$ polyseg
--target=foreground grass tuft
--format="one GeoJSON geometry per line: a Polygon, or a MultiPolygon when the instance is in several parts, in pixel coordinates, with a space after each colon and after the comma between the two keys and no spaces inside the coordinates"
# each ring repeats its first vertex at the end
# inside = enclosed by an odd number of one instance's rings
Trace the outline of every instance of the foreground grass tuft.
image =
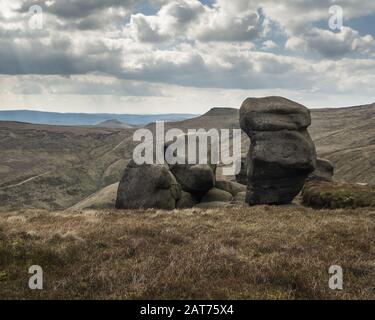
{"type": "Polygon", "coordinates": [[[195,209],[167,212],[156,210],[134,211],[94,210],[71,212],[60,212],[28,211],[0,214],[0,298],[33,299],[254,299],[375,299],[375,250],[373,245],[375,238],[375,212],[369,209],[317,211],[297,206],[275,207],[259,206],[250,208],[231,208],[204,210],[195,209]],[[44,273],[44,290],[28,290],[28,268],[34,264],[42,266],[44,273]],[[341,265],[344,271],[344,291],[331,291],[328,286],[329,275],[328,270],[331,265],[341,265]]]}

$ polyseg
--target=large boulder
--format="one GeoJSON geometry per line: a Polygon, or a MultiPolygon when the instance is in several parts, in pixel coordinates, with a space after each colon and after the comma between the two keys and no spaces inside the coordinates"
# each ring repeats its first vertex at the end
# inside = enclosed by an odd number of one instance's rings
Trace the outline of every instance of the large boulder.
{"type": "Polygon", "coordinates": [[[131,161],[126,168],[118,188],[116,204],[116,209],[129,209],[152,208],[156,208],[170,210],[175,209],[177,201],[181,198],[181,188],[167,166],[163,165],[138,165],[131,161]]]}
{"type": "Polygon", "coordinates": [[[315,169],[316,161],[316,153],[314,144],[306,128],[311,124],[310,112],[306,107],[287,99],[279,97],[268,97],[266,98],[248,98],[243,103],[240,112],[240,119],[241,129],[251,138],[251,146],[246,160],[247,184],[247,191],[246,202],[251,205],[264,204],[289,204],[301,190],[309,174],[315,169]]]}
{"type": "Polygon", "coordinates": [[[187,192],[183,191],[181,193],[181,197],[177,202],[177,206],[175,206],[179,209],[185,209],[194,207],[198,202],[198,200],[191,194],[187,192]]]}
{"type": "Polygon", "coordinates": [[[215,173],[209,165],[201,164],[203,165],[183,165],[178,164],[170,166],[170,169],[173,174],[178,182],[181,186],[184,191],[195,194],[200,194],[205,192],[209,190],[215,186],[215,173]]]}
{"type": "Polygon", "coordinates": [[[249,98],[244,101],[241,107],[240,114],[240,124],[243,131],[244,131],[250,136],[257,131],[269,131],[292,130],[297,130],[306,129],[311,123],[310,110],[302,105],[282,97],[268,97],[264,98],[249,98]]]}
{"type": "Polygon", "coordinates": [[[329,160],[323,159],[318,158],[316,162],[316,167],[315,171],[312,172],[307,179],[307,181],[321,181],[332,182],[333,180],[334,170],[334,166],[329,160]]]}
{"type": "Polygon", "coordinates": [[[217,180],[216,183],[216,188],[223,190],[230,193],[233,196],[235,196],[240,192],[246,191],[246,186],[242,184],[236,182],[221,180],[217,180]]]}
{"type": "Polygon", "coordinates": [[[208,202],[228,202],[232,201],[233,197],[230,193],[220,189],[216,188],[213,188],[207,192],[201,200],[201,203],[208,202]]]}
{"type": "MultiPolygon", "coordinates": [[[[174,151],[173,155],[178,159],[178,163],[174,164],[169,163],[167,156],[165,157],[171,171],[184,191],[200,196],[215,186],[216,163],[212,163],[211,152],[211,146],[209,142],[207,145],[207,152],[205,155],[206,160],[205,163],[199,163],[199,139],[205,135],[191,134],[184,134],[182,139],[184,139],[186,148],[183,157],[179,157],[174,151]],[[189,139],[196,139],[196,152],[197,158],[195,163],[190,164],[188,160],[189,151],[188,143],[189,139]]],[[[166,156],[167,155],[167,151],[171,144],[177,142],[173,141],[174,142],[166,142],[164,149],[166,156]]],[[[206,134],[206,138],[208,138],[206,134]]]]}

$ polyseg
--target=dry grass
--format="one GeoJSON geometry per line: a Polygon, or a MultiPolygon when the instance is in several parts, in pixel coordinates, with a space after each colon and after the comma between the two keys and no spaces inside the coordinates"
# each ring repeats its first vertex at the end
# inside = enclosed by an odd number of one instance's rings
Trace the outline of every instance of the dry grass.
{"type": "Polygon", "coordinates": [[[132,212],[128,211],[94,210],[79,212],[66,212],[22,211],[0,215],[0,298],[47,299],[228,299],[375,299],[375,211],[369,209],[318,211],[297,206],[273,207],[260,206],[252,208],[232,208],[205,210],[185,210],[169,212],[154,210],[132,212]],[[28,267],[35,264],[42,266],[44,273],[44,291],[32,291],[28,289],[28,267]],[[342,266],[344,271],[344,291],[333,291],[328,288],[329,267],[335,264],[342,266]]]}

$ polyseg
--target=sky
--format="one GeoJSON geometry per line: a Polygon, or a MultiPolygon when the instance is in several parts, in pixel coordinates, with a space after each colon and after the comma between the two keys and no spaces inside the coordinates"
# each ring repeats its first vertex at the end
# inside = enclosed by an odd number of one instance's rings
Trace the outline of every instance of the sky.
{"type": "Polygon", "coordinates": [[[203,113],[211,108],[221,106],[239,108],[244,98],[277,95],[297,101],[311,108],[352,106],[375,102],[375,0],[369,0],[229,0],[43,0],[0,0],[0,110],[24,109],[63,112],[118,113],[203,113]]]}

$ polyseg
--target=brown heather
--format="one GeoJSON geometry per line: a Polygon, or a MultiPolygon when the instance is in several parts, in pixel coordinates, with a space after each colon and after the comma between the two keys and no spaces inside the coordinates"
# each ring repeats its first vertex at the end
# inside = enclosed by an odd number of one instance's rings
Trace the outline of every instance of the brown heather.
{"type": "Polygon", "coordinates": [[[158,210],[136,211],[93,210],[50,213],[46,211],[33,210],[4,213],[0,214],[0,298],[35,299],[367,299],[375,299],[375,209],[315,210],[297,206],[268,207],[260,206],[251,208],[230,208],[205,210],[195,209],[167,212],[158,210]],[[42,266],[44,273],[44,290],[31,291],[28,287],[28,268],[34,264],[42,266]],[[333,291],[328,288],[329,267],[336,264],[342,266],[344,271],[344,291],[333,291]]]}

